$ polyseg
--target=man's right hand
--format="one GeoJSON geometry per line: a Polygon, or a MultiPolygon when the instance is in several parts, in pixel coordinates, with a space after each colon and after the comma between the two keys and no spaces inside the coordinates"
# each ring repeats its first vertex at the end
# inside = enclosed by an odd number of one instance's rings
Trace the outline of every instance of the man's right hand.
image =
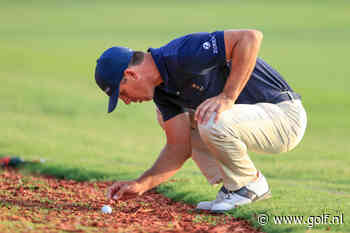
{"type": "Polygon", "coordinates": [[[126,199],[133,198],[137,196],[142,195],[146,190],[142,186],[142,185],[133,180],[134,181],[122,181],[116,182],[111,186],[109,188],[107,194],[107,199],[120,200],[121,198],[126,199]]]}

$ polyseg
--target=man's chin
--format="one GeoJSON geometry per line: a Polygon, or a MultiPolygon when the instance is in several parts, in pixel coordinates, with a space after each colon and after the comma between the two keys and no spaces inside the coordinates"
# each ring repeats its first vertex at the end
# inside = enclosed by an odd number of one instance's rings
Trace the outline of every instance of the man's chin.
{"type": "Polygon", "coordinates": [[[139,103],[152,101],[151,100],[154,98],[150,97],[147,97],[143,98],[141,100],[135,101],[135,102],[139,103]]]}
{"type": "Polygon", "coordinates": [[[143,100],[143,101],[147,101],[147,102],[151,100],[153,100],[153,96],[146,96],[148,97],[144,97],[143,100]]]}

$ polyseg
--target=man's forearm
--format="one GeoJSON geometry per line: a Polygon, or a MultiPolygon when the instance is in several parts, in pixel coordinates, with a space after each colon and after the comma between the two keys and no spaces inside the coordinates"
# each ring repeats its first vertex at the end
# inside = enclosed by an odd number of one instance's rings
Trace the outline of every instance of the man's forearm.
{"type": "Polygon", "coordinates": [[[232,52],[231,63],[231,72],[229,76],[223,91],[223,94],[228,98],[236,100],[246,84],[254,68],[256,61],[257,56],[259,51],[262,38],[262,33],[254,30],[250,30],[243,33],[241,38],[236,43],[233,47],[232,52]]]}
{"type": "Polygon", "coordinates": [[[138,178],[137,181],[142,187],[143,190],[146,191],[166,181],[171,177],[181,168],[184,163],[190,156],[181,146],[170,145],[166,145],[161,152],[158,158],[151,168],[138,178]]]}

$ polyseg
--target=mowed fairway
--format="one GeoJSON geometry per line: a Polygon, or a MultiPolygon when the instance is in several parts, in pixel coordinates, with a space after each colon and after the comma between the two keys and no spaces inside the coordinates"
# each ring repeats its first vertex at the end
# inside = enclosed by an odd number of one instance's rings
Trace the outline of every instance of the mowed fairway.
{"type": "MultiPolygon", "coordinates": [[[[107,115],[107,98],[96,86],[93,75],[96,59],[103,50],[114,45],[121,45],[141,50],[160,46],[174,38],[191,32],[210,31],[234,28],[256,28],[265,33],[260,55],[280,72],[297,92],[301,94],[308,114],[308,128],[303,141],[293,152],[277,155],[251,155],[256,164],[268,179],[273,193],[272,199],[236,209],[232,212],[233,216],[248,218],[258,227],[256,216],[261,213],[270,215],[270,222],[262,228],[267,232],[306,232],[309,224],[273,224],[273,216],[320,216],[325,213],[331,216],[343,214],[344,224],[315,224],[311,232],[349,232],[350,199],[350,99],[349,95],[350,77],[349,61],[350,47],[350,2],[346,1],[242,1],[102,1],[8,1],[0,0],[0,155],[14,154],[26,159],[46,158],[48,162],[37,170],[63,177],[83,180],[100,179],[115,180],[135,178],[152,165],[165,141],[164,134],[157,124],[153,103],[127,105],[121,104],[113,114],[107,115]]],[[[192,161],[188,161],[183,169],[174,177],[178,182],[164,184],[158,189],[170,197],[192,203],[215,198],[217,188],[211,188],[192,161]]]]}

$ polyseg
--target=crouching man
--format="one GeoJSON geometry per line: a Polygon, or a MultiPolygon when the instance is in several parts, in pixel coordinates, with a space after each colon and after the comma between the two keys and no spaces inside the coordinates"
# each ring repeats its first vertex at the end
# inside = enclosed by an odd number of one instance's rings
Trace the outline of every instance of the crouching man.
{"type": "Polygon", "coordinates": [[[147,53],[136,51],[123,47],[113,47],[106,50],[97,61],[95,76],[96,83],[109,97],[108,113],[115,109],[119,97],[127,104],[153,100],[156,105],[159,122],[165,131],[167,142],[155,163],[136,180],[115,182],[108,190],[108,197],[117,199],[139,195],[167,180],[179,170],[188,158],[192,158],[197,164],[204,175],[211,184],[223,183],[216,200],[201,202],[197,205],[197,209],[203,209],[215,212],[222,212],[232,209],[236,206],[267,198],[271,195],[268,184],[262,173],[258,170],[249,156],[248,151],[263,153],[277,153],[286,152],[296,147],[303,137],[306,126],[306,114],[301,102],[301,97],[292,89],[281,75],[257,55],[262,41],[262,33],[255,30],[227,30],[208,33],[195,33],[178,38],[159,48],[150,48],[147,53]]]}

